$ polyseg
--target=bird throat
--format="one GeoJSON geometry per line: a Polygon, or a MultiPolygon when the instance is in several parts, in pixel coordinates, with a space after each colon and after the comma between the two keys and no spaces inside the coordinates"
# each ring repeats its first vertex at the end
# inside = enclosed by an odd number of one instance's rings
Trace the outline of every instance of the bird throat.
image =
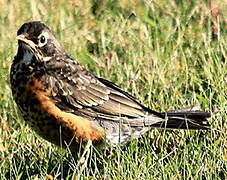
{"type": "Polygon", "coordinates": [[[33,58],[33,53],[27,50],[25,50],[22,57],[21,61],[24,62],[31,62],[33,58]]]}

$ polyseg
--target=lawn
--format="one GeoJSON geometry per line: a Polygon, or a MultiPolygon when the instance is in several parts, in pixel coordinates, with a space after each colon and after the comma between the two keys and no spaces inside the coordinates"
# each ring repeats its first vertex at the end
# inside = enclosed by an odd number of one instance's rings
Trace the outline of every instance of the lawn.
{"type": "Polygon", "coordinates": [[[53,1],[43,0],[39,1],[21,0],[16,1],[4,0],[0,2],[0,179],[33,179],[58,178],[71,179],[76,176],[81,179],[202,179],[227,179],[227,50],[227,1],[218,0],[220,36],[217,40],[211,38],[211,18],[209,1],[186,1],[176,0],[172,1],[164,0],[156,1],[140,0],[83,0],[74,1],[58,0],[53,1]],[[136,97],[145,105],[152,109],[159,111],[164,111],[182,108],[199,104],[203,109],[212,113],[210,121],[211,127],[210,131],[191,131],[154,129],[139,139],[134,140],[125,147],[116,147],[109,153],[102,152],[98,154],[93,153],[91,160],[94,168],[86,168],[82,171],[80,167],[76,168],[77,164],[69,151],[57,147],[44,140],[34,133],[23,121],[12,98],[9,82],[9,69],[13,58],[17,51],[16,32],[23,23],[32,20],[40,20],[49,26],[69,54],[86,67],[100,77],[110,80],[136,97]],[[97,165],[96,161],[102,162],[101,168],[97,165]]]}

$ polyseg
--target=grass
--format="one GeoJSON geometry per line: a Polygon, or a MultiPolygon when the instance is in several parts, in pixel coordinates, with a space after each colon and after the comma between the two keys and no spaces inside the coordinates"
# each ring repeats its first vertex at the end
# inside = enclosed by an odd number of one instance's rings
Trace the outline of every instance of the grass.
{"type": "MultiPolygon", "coordinates": [[[[227,159],[227,144],[226,140],[227,124],[227,64],[226,60],[227,48],[227,27],[226,14],[227,4],[220,0],[218,1],[220,17],[220,39],[215,41],[211,40],[211,21],[209,5],[209,1],[173,1],[161,0],[156,2],[152,1],[142,1],[124,0],[120,1],[102,0],[68,1],[64,0],[50,1],[34,1],[24,0],[14,1],[2,0],[0,4],[0,152],[0,179],[42,179],[54,177],[59,179],[63,174],[65,179],[72,179],[72,174],[68,167],[73,168],[76,164],[69,152],[58,148],[37,136],[22,120],[13,101],[9,84],[9,68],[17,49],[17,44],[15,38],[17,30],[25,21],[40,20],[49,26],[70,55],[99,76],[112,81],[135,96],[145,105],[156,110],[163,111],[190,106],[200,103],[204,110],[212,112],[212,118],[210,119],[211,131],[206,132],[174,130],[153,130],[138,140],[133,140],[127,147],[114,149],[116,155],[101,153],[99,157],[103,158],[103,168],[98,168],[93,173],[89,167],[82,172],[79,179],[226,179],[227,159]]],[[[94,161],[101,158],[92,157],[94,161]]]]}

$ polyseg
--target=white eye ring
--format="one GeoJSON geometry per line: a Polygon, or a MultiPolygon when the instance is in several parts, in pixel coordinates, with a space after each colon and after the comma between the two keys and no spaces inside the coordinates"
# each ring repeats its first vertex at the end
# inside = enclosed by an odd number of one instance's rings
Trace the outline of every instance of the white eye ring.
{"type": "Polygon", "coordinates": [[[41,47],[42,47],[47,44],[47,37],[43,34],[41,34],[38,38],[38,46],[41,47]]]}

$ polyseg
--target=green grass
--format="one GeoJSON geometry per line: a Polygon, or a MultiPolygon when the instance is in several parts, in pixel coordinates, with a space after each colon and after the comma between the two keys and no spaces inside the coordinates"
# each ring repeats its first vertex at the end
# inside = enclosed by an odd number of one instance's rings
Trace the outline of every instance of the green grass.
{"type": "Polygon", "coordinates": [[[212,118],[210,119],[211,131],[206,132],[174,130],[167,131],[155,129],[138,140],[133,140],[127,147],[114,149],[116,155],[101,153],[99,158],[93,157],[92,160],[100,160],[103,156],[103,168],[99,168],[91,172],[91,168],[85,168],[80,177],[82,179],[227,179],[226,171],[227,167],[227,112],[227,27],[226,14],[227,4],[219,0],[220,22],[220,41],[211,41],[211,21],[209,5],[209,1],[173,1],[161,0],[156,2],[150,1],[142,1],[124,0],[120,1],[102,0],[69,1],[63,0],[53,1],[36,1],[22,0],[14,1],[2,0],[0,4],[0,179],[44,179],[48,174],[60,178],[62,173],[66,179],[72,179],[72,171],[67,170],[68,165],[73,168],[76,164],[69,152],[58,148],[37,136],[22,120],[13,101],[9,84],[9,68],[17,49],[17,44],[15,38],[17,30],[25,21],[40,20],[49,26],[70,55],[99,76],[112,81],[135,96],[145,105],[155,110],[162,111],[185,107],[200,103],[204,110],[212,112],[212,118]]]}

